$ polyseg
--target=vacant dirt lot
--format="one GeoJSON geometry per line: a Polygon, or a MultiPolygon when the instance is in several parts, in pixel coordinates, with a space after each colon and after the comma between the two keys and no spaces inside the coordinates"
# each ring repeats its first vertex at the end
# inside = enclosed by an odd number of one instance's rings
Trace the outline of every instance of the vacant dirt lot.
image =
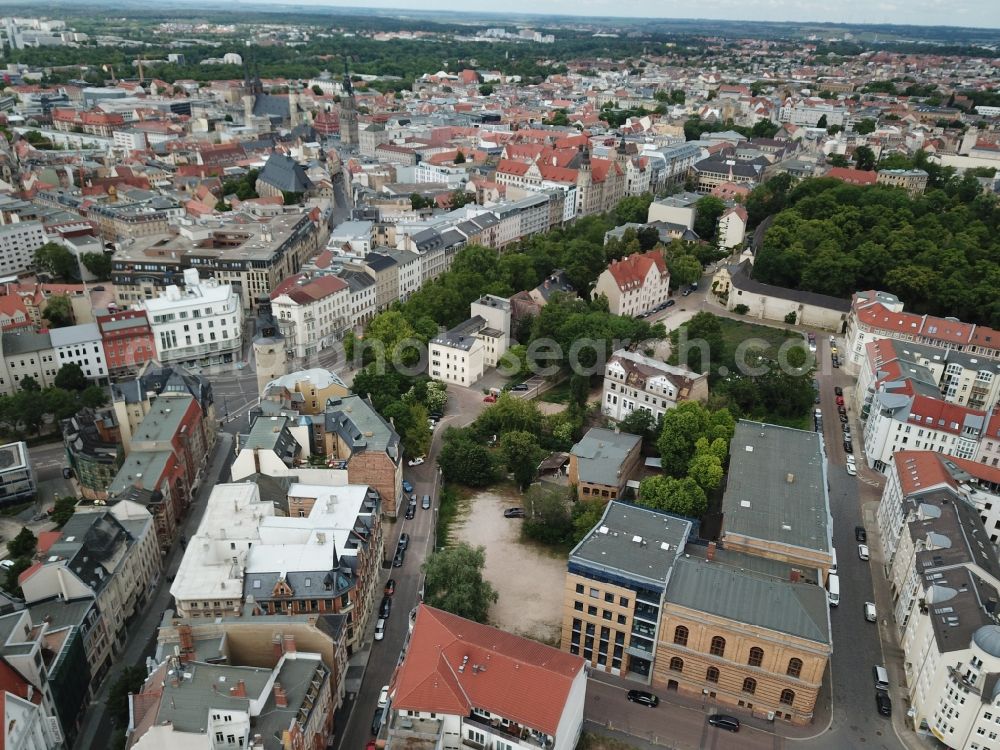
{"type": "Polygon", "coordinates": [[[450,531],[450,539],[455,542],[464,541],[475,547],[482,546],[486,549],[485,577],[498,592],[499,598],[490,611],[490,623],[507,631],[558,646],[561,623],[563,593],[566,565],[565,559],[534,545],[522,543],[520,539],[521,519],[506,519],[503,515],[504,508],[522,504],[517,493],[486,491],[475,495],[461,507],[450,531]]]}

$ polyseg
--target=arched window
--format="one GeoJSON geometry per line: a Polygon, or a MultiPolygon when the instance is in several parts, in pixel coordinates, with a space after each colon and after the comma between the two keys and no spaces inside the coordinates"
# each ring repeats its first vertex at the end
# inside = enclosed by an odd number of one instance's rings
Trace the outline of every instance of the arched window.
{"type": "Polygon", "coordinates": [[[794,702],[795,694],[791,689],[786,689],[781,692],[780,697],[780,703],[791,706],[794,702]]]}
{"type": "Polygon", "coordinates": [[[715,667],[708,667],[706,675],[706,681],[714,683],[718,683],[720,674],[718,669],[715,667]]]}
{"type": "Polygon", "coordinates": [[[683,659],[676,657],[672,657],[669,664],[669,669],[672,671],[683,672],[683,659]]]}
{"type": "Polygon", "coordinates": [[[797,678],[800,677],[803,664],[802,660],[795,658],[790,658],[787,669],[787,675],[797,678]]]}
{"type": "Polygon", "coordinates": [[[688,628],[684,626],[677,626],[675,629],[673,642],[678,645],[687,646],[689,633],[688,628]]]}
{"type": "Polygon", "coordinates": [[[710,648],[710,654],[716,656],[724,656],[725,648],[726,644],[725,639],[719,636],[712,637],[710,648]]]}
{"type": "Polygon", "coordinates": [[[748,662],[749,666],[760,667],[762,663],[764,654],[763,650],[757,646],[750,649],[748,662]]]}
{"type": "Polygon", "coordinates": [[[743,682],[743,686],[742,688],[743,692],[750,694],[754,694],[756,690],[757,684],[756,680],[752,678],[745,678],[743,682]]]}

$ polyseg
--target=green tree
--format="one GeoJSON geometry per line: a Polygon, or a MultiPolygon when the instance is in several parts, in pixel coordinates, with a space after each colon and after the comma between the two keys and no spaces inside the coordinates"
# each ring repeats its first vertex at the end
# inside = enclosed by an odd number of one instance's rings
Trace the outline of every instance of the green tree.
{"type": "Polygon", "coordinates": [[[875,168],[876,160],[874,152],[871,148],[865,145],[861,145],[855,148],[853,157],[858,169],[865,171],[871,171],[875,168]]]}
{"type": "Polygon", "coordinates": [[[654,445],[657,437],[660,433],[661,427],[660,421],[650,410],[643,408],[636,408],[627,415],[624,419],[619,422],[619,428],[623,432],[643,437],[644,448],[649,449],[654,445]]]}
{"type": "Polygon", "coordinates": [[[427,384],[426,389],[425,401],[428,413],[436,413],[443,414],[448,402],[448,394],[446,385],[439,381],[432,381],[427,384]]]}
{"type": "Polygon", "coordinates": [[[643,224],[647,222],[649,207],[652,201],[652,195],[648,193],[643,195],[626,197],[619,202],[614,211],[616,224],[636,223],[643,224]]]}
{"type": "Polygon", "coordinates": [[[466,163],[466,158],[464,154],[461,150],[457,150],[456,156],[454,160],[454,164],[462,164],[466,163]]]}
{"type": "Polygon", "coordinates": [[[39,270],[64,280],[70,280],[76,278],[78,274],[77,258],[63,245],[48,241],[35,251],[35,263],[39,270]]]}
{"type": "Polygon", "coordinates": [[[110,278],[112,267],[112,261],[111,257],[103,253],[90,252],[82,254],[80,258],[83,265],[89,272],[100,280],[106,280],[110,278]]]}
{"type": "MultiPolygon", "coordinates": [[[[82,397],[78,405],[77,392],[69,391],[56,387],[51,387],[42,391],[44,413],[53,415],[57,419],[66,419],[72,416],[77,412],[80,405],[84,405],[82,397]]],[[[88,386],[84,393],[92,387],[97,386],[88,386]]],[[[96,388],[102,393],[102,389],[96,388]]]]}
{"type": "Polygon", "coordinates": [[[450,428],[446,432],[442,447],[437,459],[445,481],[458,483],[471,487],[480,487],[487,486],[495,481],[496,471],[493,458],[488,448],[469,431],[450,428]]]}
{"type": "Polygon", "coordinates": [[[50,517],[59,529],[75,514],[76,500],[72,495],[67,497],[56,498],[53,510],[50,517]]]}
{"type": "Polygon", "coordinates": [[[75,363],[68,363],[61,366],[54,379],[54,385],[58,388],[70,391],[84,391],[90,384],[85,376],[81,367],[75,363]]]}
{"type": "Polygon", "coordinates": [[[316,96],[323,96],[323,90],[318,84],[314,84],[312,87],[313,94],[316,96]]]}
{"type": "Polygon", "coordinates": [[[125,665],[112,684],[110,688],[106,705],[113,724],[118,727],[127,726],[129,717],[129,694],[135,694],[140,692],[147,678],[147,670],[142,664],[136,665],[125,665]]]}
{"type": "Polygon", "coordinates": [[[652,476],[642,480],[640,484],[638,504],[647,507],[693,518],[699,517],[707,511],[708,505],[705,493],[695,480],[689,477],[681,479],[662,476],[652,476]]]}
{"type": "Polygon", "coordinates": [[[725,203],[715,196],[707,195],[698,200],[695,205],[696,213],[694,223],[694,230],[700,238],[708,242],[712,242],[717,234],[719,219],[725,210],[725,203]]]}
{"type": "Polygon", "coordinates": [[[19,598],[23,598],[23,594],[19,582],[19,576],[33,564],[31,559],[23,557],[13,559],[13,565],[5,570],[4,588],[13,596],[19,598]]]}
{"type": "Polygon", "coordinates": [[[45,400],[41,392],[33,391],[22,391],[14,394],[12,398],[12,411],[16,423],[23,425],[27,431],[36,433],[40,430],[47,412],[45,400]]]}
{"type": "Polygon", "coordinates": [[[467,544],[462,543],[433,553],[424,564],[425,582],[424,600],[428,605],[442,609],[458,616],[478,622],[486,622],[490,606],[498,600],[497,592],[483,577],[485,562],[485,549],[481,547],[473,548],[467,544]]]}
{"type": "Polygon", "coordinates": [[[870,134],[876,130],[877,124],[875,120],[870,118],[864,118],[854,126],[854,130],[857,134],[862,135],[870,134]]]}
{"type": "Polygon", "coordinates": [[[526,517],[522,527],[522,533],[528,538],[548,545],[561,545],[569,543],[573,537],[574,528],[565,489],[552,489],[540,487],[534,487],[526,494],[524,502],[526,517]]]}
{"type": "Polygon", "coordinates": [[[698,453],[693,457],[689,466],[688,476],[695,481],[702,490],[708,492],[717,488],[721,483],[724,472],[720,459],[711,452],[698,453]]]}
{"type": "Polygon", "coordinates": [[[48,298],[46,305],[42,311],[43,316],[49,323],[51,328],[59,328],[73,325],[75,321],[70,298],[64,294],[57,294],[48,298]]]}
{"type": "Polygon", "coordinates": [[[109,400],[107,392],[102,388],[96,385],[89,385],[80,395],[80,402],[82,406],[90,408],[99,408],[106,405],[109,400]]]}
{"type": "Polygon", "coordinates": [[[850,167],[850,163],[845,155],[835,153],[829,155],[827,159],[828,164],[832,167],[846,168],[850,167]]]}
{"type": "Polygon", "coordinates": [[[492,85],[483,83],[479,87],[479,92],[481,96],[489,96],[493,94],[495,89],[492,85]]]}
{"type": "Polygon", "coordinates": [[[37,537],[26,525],[8,544],[7,549],[8,555],[14,558],[29,558],[35,553],[37,546],[37,537]]]}
{"type": "Polygon", "coordinates": [[[502,393],[495,403],[491,405],[482,412],[473,424],[474,431],[481,436],[502,435],[508,432],[519,431],[537,435],[541,431],[542,416],[536,403],[530,400],[517,398],[512,393],[502,393]]]}
{"type": "Polygon", "coordinates": [[[511,431],[500,435],[500,450],[506,463],[508,471],[512,473],[520,489],[524,490],[530,485],[535,476],[542,452],[534,433],[522,431],[511,431]]]}
{"type": "Polygon", "coordinates": [[[751,127],[751,135],[755,138],[773,138],[777,133],[781,126],[768,119],[758,121],[751,127]]]}
{"type": "MultiPolygon", "coordinates": [[[[476,194],[460,188],[455,190],[450,194],[449,203],[452,210],[457,209],[469,204],[474,204],[476,201],[476,194]]],[[[459,163],[456,158],[456,163],[459,163]]],[[[464,163],[464,156],[462,158],[464,163]]]]}
{"type": "Polygon", "coordinates": [[[827,128],[828,126],[827,115],[823,114],[818,120],[815,127],[820,128],[827,128]]]}
{"type": "Polygon", "coordinates": [[[41,387],[35,379],[30,376],[26,376],[21,380],[20,385],[21,390],[28,391],[41,391],[41,387]]]}
{"type": "Polygon", "coordinates": [[[573,536],[572,543],[576,544],[586,536],[602,519],[607,503],[600,499],[586,498],[577,501],[573,506],[571,514],[573,526],[573,536]]]}
{"type": "Polygon", "coordinates": [[[699,280],[702,274],[702,265],[694,255],[686,254],[670,255],[667,259],[671,285],[676,289],[684,287],[699,280]]]}

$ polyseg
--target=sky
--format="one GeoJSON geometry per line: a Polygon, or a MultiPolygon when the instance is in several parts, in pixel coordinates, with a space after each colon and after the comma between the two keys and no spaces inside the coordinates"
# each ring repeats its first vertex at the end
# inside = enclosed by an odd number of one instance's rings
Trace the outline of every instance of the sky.
{"type": "Polygon", "coordinates": [[[384,9],[489,12],[538,13],[590,16],[616,16],[774,21],[939,25],[1000,28],[1000,0],[830,0],[822,3],[803,0],[634,0],[506,0],[501,3],[491,0],[331,0],[286,0],[297,5],[367,7],[384,9]]]}

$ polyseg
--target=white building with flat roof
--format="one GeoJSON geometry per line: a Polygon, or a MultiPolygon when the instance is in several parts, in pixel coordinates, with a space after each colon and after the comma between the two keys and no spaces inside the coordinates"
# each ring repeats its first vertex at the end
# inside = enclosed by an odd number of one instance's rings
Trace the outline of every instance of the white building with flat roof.
{"type": "Polygon", "coordinates": [[[14,274],[35,268],[35,251],[47,241],[43,226],[40,222],[16,222],[0,226],[0,274],[5,275],[14,274]]]}
{"type": "Polygon", "coordinates": [[[97,323],[85,323],[77,325],[50,329],[50,338],[56,354],[58,369],[67,364],[78,364],[87,379],[99,382],[106,381],[108,373],[101,333],[97,323]]]}

